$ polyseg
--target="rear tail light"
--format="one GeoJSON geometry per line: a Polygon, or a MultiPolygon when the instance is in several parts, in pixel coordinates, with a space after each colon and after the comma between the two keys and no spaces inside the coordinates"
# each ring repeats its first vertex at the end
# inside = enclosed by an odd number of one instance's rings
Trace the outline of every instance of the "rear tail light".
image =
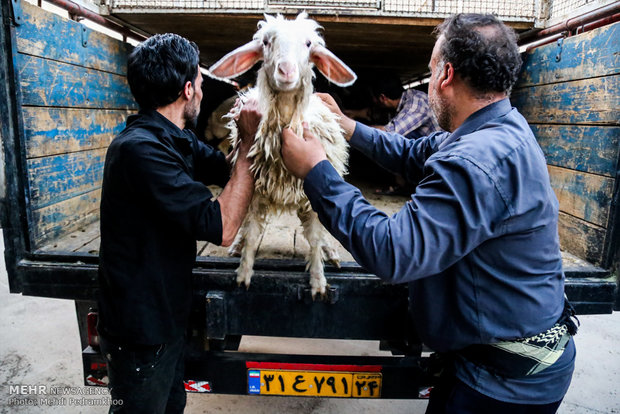
{"type": "Polygon", "coordinates": [[[87,324],[88,342],[91,347],[97,349],[99,346],[99,337],[97,329],[98,313],[93,311],[92,311],[87,314],[87,324]]]}

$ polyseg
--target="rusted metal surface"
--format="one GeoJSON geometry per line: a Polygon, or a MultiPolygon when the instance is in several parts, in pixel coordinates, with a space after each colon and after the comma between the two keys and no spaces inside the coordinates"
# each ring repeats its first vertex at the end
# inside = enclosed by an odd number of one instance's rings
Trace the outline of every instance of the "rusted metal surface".
{"type": "Polygon", "coordinates": [[[77,4],[69,0],[45,0],[68,11],[71,16],[85,18],[110,29],[118,32],[127,37],[131,37],[140,40],[145,38],[142,34],[132,31],[127,28],[117,24],[89,10],[84,8],[77,4]]]}

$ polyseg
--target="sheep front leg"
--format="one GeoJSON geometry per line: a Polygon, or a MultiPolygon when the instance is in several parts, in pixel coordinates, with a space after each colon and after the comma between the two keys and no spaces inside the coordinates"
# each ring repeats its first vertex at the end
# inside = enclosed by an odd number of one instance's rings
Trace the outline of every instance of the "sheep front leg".
{"type": "Polygon", "coordinates": [[[246,221],[244,221],[235,238],[235,239],[231,245],[228,250],[228,254],[232,257],[240,257],[242,249],[245,244],[245,240],[244,238],[246,221]]]}
{"type": "Polygon", "coordinates": [[[325,295],[327,283],[324,275],[323,258],[323,249],[324,239],[323,234],[324,230],[320,222],[316,213],[311,210],[309,206],[305,208],[299,209],[297,213],[303,227],[304,235],[309,244],[310,248],[309,254],[306,258],[307,264],[306,268],[310,273],[310,283],[313,300],[318,292],[323,296],[325,295]]]}
{"type": "Polygon", "coordinates": [[[238,285],[244,283],[247,289],[250,285],[251,278],[253,274],[253,267],[255,260],[255,256],[259,245],[260,239],[265,227],[265,221],[266,219],[265,210],[256,196],[252,201],[250,208],[235,242],[237,246],[241,246],[241,255],[240,264],[236,271],[237,275],[237,281],[238,285]]]}

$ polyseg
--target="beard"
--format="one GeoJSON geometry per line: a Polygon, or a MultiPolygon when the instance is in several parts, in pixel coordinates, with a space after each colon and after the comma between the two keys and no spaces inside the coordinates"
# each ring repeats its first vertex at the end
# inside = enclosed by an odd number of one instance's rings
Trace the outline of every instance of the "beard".
{"type": "Polygon", "coordinates": [[[451,129],[454,111],[453,105],[444,98],[437,95],[436,91],[433,92],[435,93],[429,94],[429,104],[434,114],[439,125],[443,130],[452,132],[451,129]]]}
{"type": "Polygon", "coordinates": [[[184,109],[183,117],[185,121],[185,129],[195,129],[197,125],[198,117],[200,110],[199,101],[197,104],[195,96],[191,101],[187,103],[184,109]]]}

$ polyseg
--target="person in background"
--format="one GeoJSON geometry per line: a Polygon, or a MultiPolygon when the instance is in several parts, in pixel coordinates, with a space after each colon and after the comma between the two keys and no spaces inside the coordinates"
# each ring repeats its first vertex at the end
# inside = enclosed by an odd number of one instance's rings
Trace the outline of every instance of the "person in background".
{"type": "Polygon", "coordinates": [[[345,182],[326,159],[321,143],[307,129],[301,138],[288,128],[283,131],[282,157],[288,170],[304,181],[304,190],[320,220],[362,266],[388,283],[409,283],[411,315],[417,332],[424,343],[443,357],[444,367],[430,397],[427,413],[492,414],[555,414],[571,382],[576,353],[572,335],[576,334],[573,312],[564,295],[564,278],[558,233],[559,204],[550,185],[545,158],[526,120],[509,102],[510,91],[517,79],[521,63],[515,32],[492,15],[458,14],[441,23],[436,30],[438,36],[430,61],[429,103],[444,131],[414,140],[360,124],[345,116],[329,96],[321,95],[326,105],[341,118],[341,125],[352,147],[416,185],[414,193],[400,211],[389,217],[368,203],[357,188],[345,182]]]}
{"type": "Polygon", "coordinates": [[[224,155],[198,140],[190,128],[195,125],[203,96],[198,47],[193,43],[175,33],[151,36],[134,49],[128,58],[127,79],[133,95],[140,107],[139,114],[128,117],[126,127],[110,144],[105,161],[100,214],[101,236],[99,276],[100,295],[98,303],[100,347],[107,364],[112,405],[110,413],[183,413],[186,401],[183,379],[186,325],[189,317],[192,299],[192,271],[196,258],[196,240],[206,240],[214,244],[230,245],[246,213],[253,193],[254,183],[247,154],[260,119],[255,102],[246,104],[237,121],[242,139],[236,164],[231,170],[224,155]],[[210,183],[225,187],[216,201],[207,187],[210,183]]]}
{"type": "MultiPolygon", "coordinates": [[[[428,95],[422,91],[411,88],[406,90],[403,87],[400,79],[396,74],[387,72],[373,77],[370,87],[373,102],[378,106],[389,111],[393,116],[386,125],[371,125],[381,130],[401,135],[414,140],[441,130],[428,103],[428,95]]],[[[394,174],[392,183],[386,188],[377,190],[376,193],[382,195],[410,195],[413,188],[398,174],[394,174]]],[[[349,115],[369,118],[368,109],[359,111],[344,111],[349,115]]]]}

